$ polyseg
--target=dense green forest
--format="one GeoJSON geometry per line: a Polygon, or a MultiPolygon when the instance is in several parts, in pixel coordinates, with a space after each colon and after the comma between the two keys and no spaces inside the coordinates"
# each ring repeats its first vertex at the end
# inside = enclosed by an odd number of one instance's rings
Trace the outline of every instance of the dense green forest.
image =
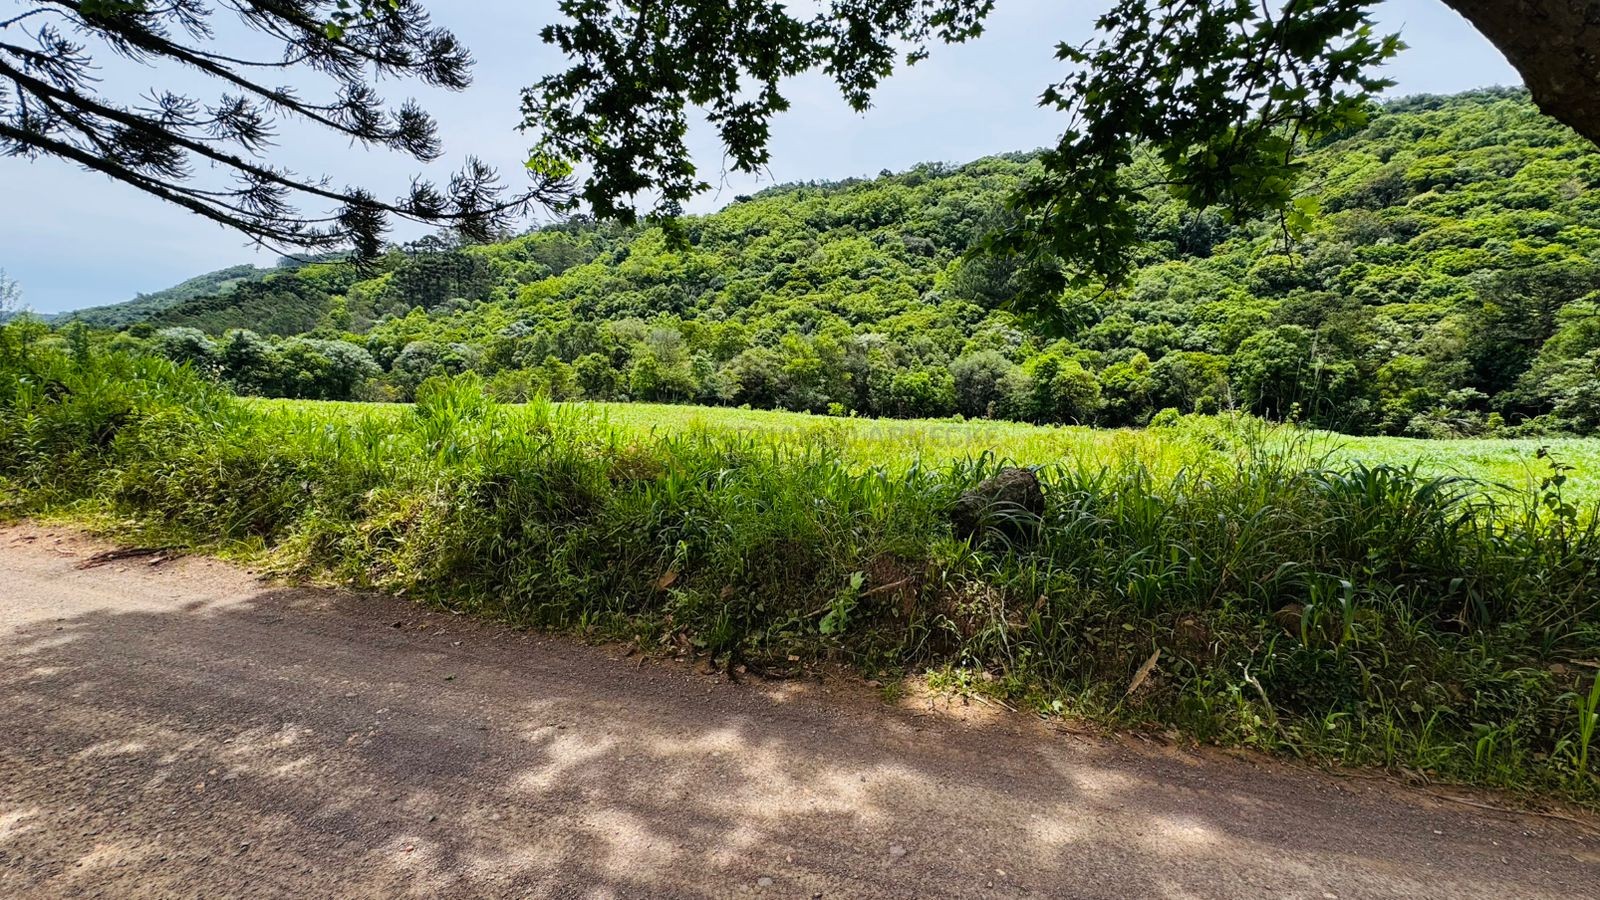
{"type": "Polygon", "coordinates": [[[1147,243],[1135,277],[1118,291],[1069,291],[1049,321],[1023,320],[1011,311],[1015,300],[1035,301],[1029,267],[966,252],[1006,215],[1002,200],[1035,163],[1028,154],[989,158],[959,167],[931,164],[873,179],[775,187],[685,223],[688,248],[671,247],[660,230],[572,221],[488,245],[466,247],[438,237],[394,249],[369,268],[326,261],[257,275],[231,269],[176,287],[164,302],[86,311],[82,321],[123,326],[116,342],[192,362],[246,393],[315,398],[409,399],[429,375],[478,371],[499,398],[553,397],[691,402],[879,416],[987,416],[1046,422],[1140,425],[1165,408],[1192,413],[1234,408],[1353,432],[1434,436],[1593,431],[1600,427],[1600,223],[1596,218],[1600,161],[1589,144],[1536,110],[1519,90],[1391,101],[1362,130],[1322,140],[1307,157],[1304,187],[1318,202],[1310,230],[1293,241],[1281,222],[1235,222],[1158,197],[1137,210],[1147,243]]]}

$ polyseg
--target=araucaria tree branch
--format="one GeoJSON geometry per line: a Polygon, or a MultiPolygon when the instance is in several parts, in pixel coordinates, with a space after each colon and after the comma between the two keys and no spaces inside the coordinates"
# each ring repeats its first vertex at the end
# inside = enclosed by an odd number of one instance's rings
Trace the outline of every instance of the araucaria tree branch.
{"type": "Polygon", "coordinates": [[[394,218],[455,228],[471,239],[486,239],[537,205],[559,210],[570,205],[574,191],[567,175],[533,172],[527,186],[509,191],[490,168],[472,157],[444,187],[417,178],[397,199],[381,200],[368,187],[334,187],[323,177],[298,175],[261,159],[283,119],[296,119],[336,133],[364,147],[399,152],[425,163],[443,154],[434,121],[415,101],[387,104],[371,85],[376,78],[411,78],[431,86],[460,91],[470,83],[471,56],[449,31],[434,26],[420,4],[406,0],[374,4],[360,16],[345,15],[338,0],[36,0],[0,22],[0,155],[67,160],[194,212],[277,249],[327,250],[350,247],[363,256],[377,253],[394,218]],[[154,67],[195,71],[216,83],[217,93],[207,98],[157,89],[134,103],[108,97],[94,74],[96,57],[113,53],[154,67]],[[214,48],[212,21],[219,12],[232,15],[282,49],[277,59],[246,59],[214,48]],[[315,72],[329,82],[328,96],[314,100],[262,79],[286,70],[315,72]],[[201,169],[225,174],[221,182],[194,178],[201,169]]]}

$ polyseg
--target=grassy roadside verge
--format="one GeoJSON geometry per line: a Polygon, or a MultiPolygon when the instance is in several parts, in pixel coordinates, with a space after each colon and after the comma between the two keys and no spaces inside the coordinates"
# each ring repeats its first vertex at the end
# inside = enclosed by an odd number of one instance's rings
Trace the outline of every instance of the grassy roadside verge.
{"type": "Polygon", "coordinates": [[[932,669],[954,685],[977,681],[1014,704],[1121,725],[1172,727],[1203,741],[1430,773],[1437,778],[1558,795],[1591,804],[1600,796],[1590,752],[1600,696],[1592,686],[1600,654],[1600,535],[1593,510],[1566,502],[1559,466],[1539,492],[1511,497],[1404,468],[1333,463],[1292,442],[1244,432],[1176,467],[1154,468],[1137,454],[1067,460],[1041,468],[1048,511],[1017,538],[956,539],[947,518],[956,496],[1002,465],[995,457],[936,464],[847,465],[838,446],[696,430],[662,436],[628,433],[571,406],[496,407],[471,379],[430,383],[414,408],[364,417],[242,403],[190,372],[154,359],[23,347],[0,343],[0,514],[99,517],[206,547],[250,547],[287,571],[386,590],[521,624],[694,648],[755,667],[790,656],[840,658],[871,671],[932,669]]]}

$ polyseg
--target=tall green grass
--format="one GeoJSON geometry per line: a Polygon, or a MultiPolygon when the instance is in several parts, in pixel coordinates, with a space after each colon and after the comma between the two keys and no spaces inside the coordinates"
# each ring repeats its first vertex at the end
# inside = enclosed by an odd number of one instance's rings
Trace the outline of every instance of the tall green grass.
{"type": "Polygon", "coordinates": [[[47,351],[0,340],[0,476],[8,488],[5,513],[106,516],[201,545],[255,548],[286,571],[397,592],[517,623],[700,650],[731,666],[781,668],[790,656],[843,658],[869,670],[934,670],[944,682],[996,693],[1033,708],[1120,724],[1173,726],[1201,740],[1410,770],[1452,780],[1546,791],[1589,802],[1600,799],[1592,759],[1600,636],[1600,529],[1593,509],[1575,501],[1560,461],[1541,459],[1545,479],[1527,491],[1490,490],[1463,476],[1430,474],[1412,466],[1348,462],[1302,435],[1245,424],[1173,438],[1183,450],[1154,457],[1138,435],[1037,463],[1048,501],[1045,518],[1002,536],[957,541],[946,518],[956,497],[1007,463],[1000,455],[903,453],[876,462],[846,435],[793,440],[750,429],[637,429],[582,405],[496,406],[473,378],[429,382],[412,408],[241,403],[192,373],[152,359],[47,351]],[[1134,692],[1128,687],[1152,656],[1157,662],[1134,692]]]}
{"type": "MultiPolygon", "coordinates": [[[[1053,464],[1066,460],[1085,465],[1133,454],[1158,474],[1169,474],[1199,457],[1230,451],[1243,439],[1294,443],[1304,452],[1338,465],[1362,463],[1412,467],[1429,476],[1465,476],[1479,489],[1507,493],[1535,491],[1549,469],[1536,455],[1541,446],[1549,448],[1578,475],[1568,493],[1583,503],[1600,502],[1600,438],[1505,439],[1427,439],[1355,436],[1297,428],[1266,429],[1254,420],[1196,416],[1179,418],[1172,427],[1105,429],[978,420],[922,420],[839,418],[794,412],[661,404],[576,402],[570,404],[615,431],[642,442],[699,431],[721,436],[742,435],[767,443],[794,445],[828,443],[852,466],[938,464],[992,453],[1023,465],[1053,464]]],[[[399,420],[410,407],[399,404],[249,399],[245,402],[258,409],[306,411],[326,419],[376,416],[399,420]]],[[[521,407],[507,407],[513,416],[521,407]]]]}

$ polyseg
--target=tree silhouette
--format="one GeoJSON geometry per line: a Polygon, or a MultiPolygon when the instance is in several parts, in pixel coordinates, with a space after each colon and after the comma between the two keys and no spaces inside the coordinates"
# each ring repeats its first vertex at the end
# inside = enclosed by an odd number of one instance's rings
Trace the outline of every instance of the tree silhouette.
{"type": "Polygon", "coordinates": [[[323,250],[352,246],[361,255],[375,254],[393,218],[453,227],[471,239],[485,239],[535,204],[559,208],[569,203],[573,190],[566,176],[535,173],[528,187],[508,192],[492,169],[473,157],[442,186],[417,178],[400,199],[381,200],[368,187],[335,187],[324,177],[299,175],[265,160],[282,117],[306,121],[364,147],[396,151],[426,162],[442,155],[434,120],[413,100],[388,106],[371,85],[377,78],[410,78],[452,91],[465,88],[470,80],[471,55],[450,32],[434,26],[422,6],[408,0],[385,0],[357,13],[343,0],[41,0],[0,21],[0,155],[65,159],[194,212],[272,247],[323,250]],[[131,104],[108,97],[95,73],[95,58],[112,53],[165,71],[198,73],[217,84],[214,98],[156,89],[131,104]],[[232,15],[282,51],[276,58],[248,59],[217,48],[214,21],[219,12],[232,15]],[[313,100],[267,79],[312,72],[331,84],[329,96],[313,100]],[[220,171],[224,179],[196,178],[201,169],[220,171]]]}

